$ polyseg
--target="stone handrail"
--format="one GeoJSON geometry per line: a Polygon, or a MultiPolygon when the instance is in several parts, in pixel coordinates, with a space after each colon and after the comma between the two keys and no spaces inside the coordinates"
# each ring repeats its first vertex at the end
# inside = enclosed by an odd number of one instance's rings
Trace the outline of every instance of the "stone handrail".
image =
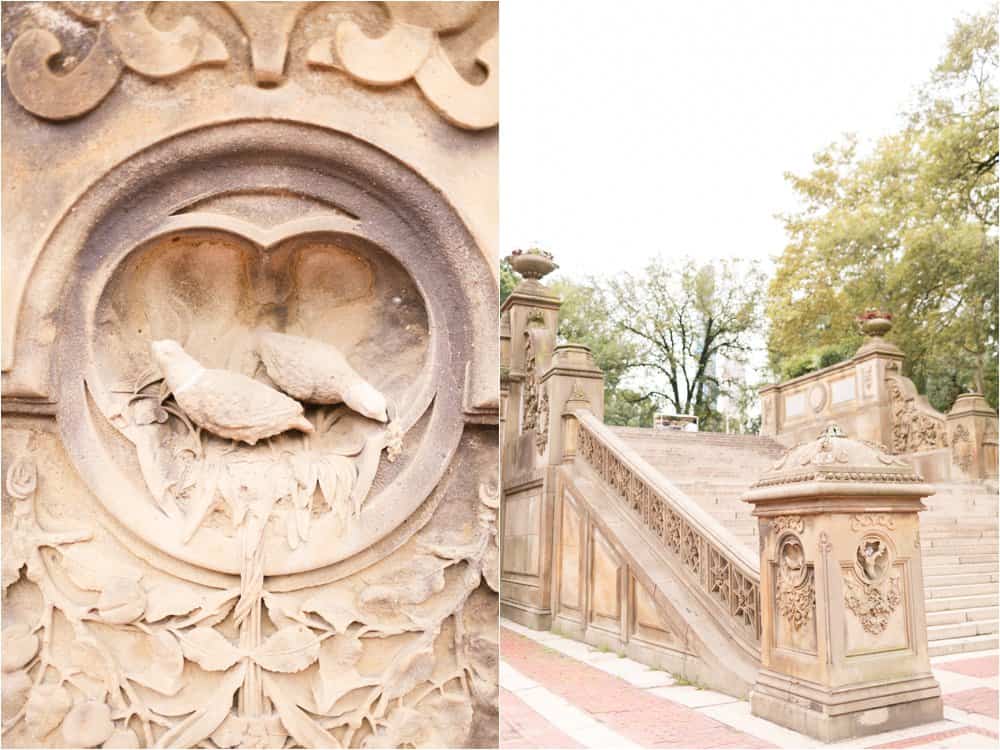
{"type": "Polygon", "coordinates": [[[580,426],[577,457],[587,463],[632,509],[647,529],[657,536],[679,564],[689,585],[696,589],[712,606],[730,631],[750,650],[760,652],[760,583],[759,558],[715,519],[632,450],[588,410],[575,411],[580,426]]]}

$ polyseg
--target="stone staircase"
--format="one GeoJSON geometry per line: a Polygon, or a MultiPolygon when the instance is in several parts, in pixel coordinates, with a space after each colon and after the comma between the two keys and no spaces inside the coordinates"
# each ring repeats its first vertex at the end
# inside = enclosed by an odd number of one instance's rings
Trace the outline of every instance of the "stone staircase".
{"type": "MultiPolygon", "coordinates": [[[[937,494],[927,499],[928,510],[921,517],[921,534],[930,656],[998,648],[998,590],[998,487],[996,482],[952,482],[935,484],[937,494]]],[[[730,435],[715,433],[691,433],[643,428],[611,428],[633,450],[713,516],[746,545],[758,550],[757,522],[740,498],[750,484],[783,453],[783,447],[771,438],[749,435],[730,435]]]]}

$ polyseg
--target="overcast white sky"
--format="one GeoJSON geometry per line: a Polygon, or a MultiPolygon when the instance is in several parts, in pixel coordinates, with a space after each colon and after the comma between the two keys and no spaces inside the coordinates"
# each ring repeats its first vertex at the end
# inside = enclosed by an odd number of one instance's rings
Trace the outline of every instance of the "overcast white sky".
{"type": "Polygon", "coordinates": [[[577,275],[638,268],[652,255],[741,256],[764,260],[781,252],[785,235],[775,215],[796,205],[782,173],[809,171],[813,153],[848,130],[870,139],[895,129],[899,113],[939,59],[956,16],[988,7],[987,0],[888,1],[826,0],[788,2],[621,0],[615,3],[548,0],[501,0],[501,252],[536,244],[553,252],[565,273],[577,275]]]}

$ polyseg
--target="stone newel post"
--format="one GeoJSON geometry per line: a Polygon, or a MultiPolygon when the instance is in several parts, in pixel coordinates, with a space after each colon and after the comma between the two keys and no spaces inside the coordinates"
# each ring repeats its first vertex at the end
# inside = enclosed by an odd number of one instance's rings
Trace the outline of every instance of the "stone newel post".
{"type": "Polygon", "coordinates": [[[849,439],[833,424],[819,438],[789,450],[742,498],[755,506],[761,538],[761,668],[751,696],[751,710],[756,715],[827,742],[880,732],[942,719],[940,688],[931,673],[928,654],[918,512],[926,508],[920,500],[934,491],[905,461],[884,451],[879,445],[849,439]]]}

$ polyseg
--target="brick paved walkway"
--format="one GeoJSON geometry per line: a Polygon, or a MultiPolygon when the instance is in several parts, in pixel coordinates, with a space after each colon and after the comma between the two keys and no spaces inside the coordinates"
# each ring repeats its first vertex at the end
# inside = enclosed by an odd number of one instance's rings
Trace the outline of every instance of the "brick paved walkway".
{"type": "MultiPolygon", "coordinates": [[[[504,620],[501,635],[501,747],[510,748],[644,747],[655,748],[800,748],[821,746],[814,740],[750,715],[748,703],[713,691],[676,683],[668,673],[648,668],[638,663],[547,632],[535,632],[504,620]]],[[[946,720],[830,746],[858,748],[997,748],[998,656],[994,651],[943,657],[931,661],[944,693],[946,720]]]]}

